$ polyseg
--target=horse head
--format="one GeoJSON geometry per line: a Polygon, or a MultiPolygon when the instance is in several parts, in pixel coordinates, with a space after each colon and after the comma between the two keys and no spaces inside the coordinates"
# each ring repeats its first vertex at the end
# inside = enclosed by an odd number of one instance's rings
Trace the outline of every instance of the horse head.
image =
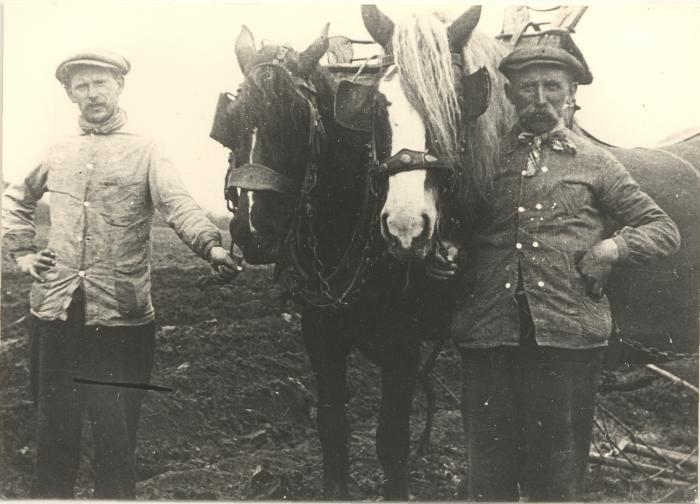
{"type": "Polygon", "coordinates": [[[244,79],[232,108],[236,110],[230,119],[235,122],[236,139],[230,160],[231,164],[227,180],[227,188],[232,192],[236,208],[230,227],[232,237],[243,252],[247,262],[255,264],[268,264],[276,261],[295,207],[298,203],[299,192],[309,163],[319,156],[322,148],[323,126],[320,120],[314,79],[319,60],[328,48],[328,24],[307,49],[299,53],[284,45],[266,45],[256,50],[252,33],[244,25],[235,45],[235,51],[244,79]]]}
{"type": "Polygon", "coordinates": [[[505,50],[495,41],[474,31],[480,17],[480,6],[472,7],[448,26],[435,15],[417,16],[396,25],[374,5],[363,5],[362,10],[363,20],[370,35],[385,49],[387,64],[378,86],[372,127],[379,161],[378,175],[385,181],[386,199],[381,212],[381,230],[393,255],[401,260],[422,260],[432,250],[451,195],[461,202],[487,181],[494,170],[498,138],[513,114],[483,116],[489,102],[491,77],[505,50]],[[477,39],[475,48],[471,48],[473,39],[477,39]]]}

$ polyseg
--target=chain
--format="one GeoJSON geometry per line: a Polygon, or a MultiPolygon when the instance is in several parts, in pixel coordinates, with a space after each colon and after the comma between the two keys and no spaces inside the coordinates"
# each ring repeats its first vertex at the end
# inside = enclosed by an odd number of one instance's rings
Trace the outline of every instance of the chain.
{"type": "Polygon", "coordinates": [[[661,350],[652,346],[646,346],[639,342],[626,337],[618,327],[615,327],[614,334],[622,344],[640,352],[652,358],[656,361],[666,361],[698,358],[698,353],[682,353],[670,350],[661,350]]]}
{"type": "MultiPolygon", "coordinates": [[[[299,212],[306,218],[302,221],[306,227],[305,245],[310,253],[312,274],[320,292],[328,302],[319,303],[311,298],[305,290],[297,287],[294,292],[303,298],[306,302],[318,307],[337,308],[351,303],[358,295],[361,288],[367,280],[366,272],[370,270],[379,259],[379,254],[372,254],[372,247],[374,243],[379,222],[378,213],[374,211],[370,219],[367,237],[360,251],[356,269],[346,288],[342,292],[335,294],[329,281],[333,274],[325,276],[326,266],[321,258],[315,225],[316,212],[310,195],[317,183],[317,167],[315,163],[311,163],[307,172],[305,181],[302,190],[299,212]]],[[[350,243],[349,249],[353,247],[354,236],[350,243]]]]}
{"type": "Polygon", "coordinates": [[[324,277],[325,265],[318,251],[318,243],[314,229],[313,220],[315,213],[312,205],[305,205],[306,210],[307,237],[306,241],[311,253],[312,268],[321,292],[329,302],[328,307],[335,308],[349,304],[357,298],[362,287],[367,281],[366,272],[372,269],[379,259],[380,254],[372,254],[371,250],[376,237],[378,222],[378,215],[374,215],[369,224],[369,233],[360,253],[356,272],[346,289],[337,295],[333,293],[328,279],[324,277]]]}
{"type": "Polygon", "coordinates": [[[622,337],[620,340],[623,345],[630,347],[647,355],[653,358],[657,361],[667,361],[674,360],[698,358],[698,353],[682,353],[670,350],[663,350],[650,346],[646,346],[637,341],[622,337]]]}

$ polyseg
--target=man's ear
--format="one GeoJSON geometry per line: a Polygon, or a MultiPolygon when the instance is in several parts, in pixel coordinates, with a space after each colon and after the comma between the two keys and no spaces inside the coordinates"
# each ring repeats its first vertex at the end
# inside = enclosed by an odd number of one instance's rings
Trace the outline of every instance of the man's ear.
{"type": "Polygon", "coordinates": [[[579,82],[573,81],[572,81],[570,87],[570,93],[573,99],[577,91],[578,83],[579,82]]]}
{"type": "Polygon", "coordinates": [[[115,77],[115,81],[117,82],[118,88],[118,94],[122,94],[121,93],[124,87],[125,79],[124,81],[124,77],[121,73],[115,77]]]}

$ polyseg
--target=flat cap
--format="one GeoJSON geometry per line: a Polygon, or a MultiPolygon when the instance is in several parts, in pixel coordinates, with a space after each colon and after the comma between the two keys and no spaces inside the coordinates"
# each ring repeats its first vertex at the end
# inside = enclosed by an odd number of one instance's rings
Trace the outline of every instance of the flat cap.
{"type": "Polygon", "coordinates": [[[126,76],[130,69],[130,62],[124,57],[116,53],[105,50],[96,50],[92,51],[86,51],[74,54],[65,59],[58,65],[55,75],[60,82],[65,84],[70,74],[69,67],[76,66],[94,66],[114,69],[126,76]]]}
{"type": "Polygon", "coordinates": [[[498,68],[507,78],[514,72],[534,64],[546,64],[564,66],[570,70],[575,80],[580,84],[591,84],[593,77],[581,52],[574,42],[568,30],[555,29],[531,34],[522,34],[515,44],[514,50],[502,60],[498,68]]]}

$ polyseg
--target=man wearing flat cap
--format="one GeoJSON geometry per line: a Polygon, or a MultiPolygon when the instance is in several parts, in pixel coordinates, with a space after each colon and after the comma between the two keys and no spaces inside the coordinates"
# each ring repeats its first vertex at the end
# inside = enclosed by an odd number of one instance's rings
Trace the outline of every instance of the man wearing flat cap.
{"type": "MultiPolygon", "coordinates": [[[[612,329],[610,307],[603,288],[613,267],[644,264],[677,251],[681,239],[676,225],[637,184],[612,155],[566,128],[564,121],[571,112],[578,84],[591,84],[592,74],[567,30],[553,30],[522,36],[511,53],[502,60],[499,69],[507,77],[506,94],[515,107],[519,120],[502,146],[501,168],[468,236],[459,237],[466,257],[464,270],[455,272],[464,284],[453,319],[452,334],[463,358],[463,419],[467,443],[467,477],[464,481],[468,500],[516,501],[522,498],[537,501],[581,501],[591,437],[594,405],[604,349],[612,329]],[[605,234],[604,219],[609,216],[622,226],[611,238],[605,234]]],[[[455,271],[452,266],[444,262],[444,272],[455,271]]]]}
{"type": "Polygon", "coordinates": [[[76,54],[59,64],[55,75],[80,111],[79,134],[62,139],[47,150],[41,163],[20,183],[9,186],[3,196],[3,234],[5,249],[15,258],[21,270],[35,278],[30,293],[32,332],[32,385],[37,405],[37,454],[32,494],[39,498],[71,498],[80,458],[81,419],[84,409],[88,412],[94,439],[95,498],[134,499],[134,456],[143,390],[117,384],[148,384],[152,365],[155,340],[154,314],[150,291],[150,236],[154,210],[158,209],[186,245],[210,263],[221,280],[231,280],[241,268],[221,245],[221,234],[187,192],[168,159],[150,138],[132,133],[118,102],[130,64],[126,58],[104,50],[76,54]],[[38,251],[34,243],[35,234],[34,217],[38,201],[46,191],[51,194],[48,247],[38,251]],[[76,383],[74,378],[114,384],[76,383]]]}

